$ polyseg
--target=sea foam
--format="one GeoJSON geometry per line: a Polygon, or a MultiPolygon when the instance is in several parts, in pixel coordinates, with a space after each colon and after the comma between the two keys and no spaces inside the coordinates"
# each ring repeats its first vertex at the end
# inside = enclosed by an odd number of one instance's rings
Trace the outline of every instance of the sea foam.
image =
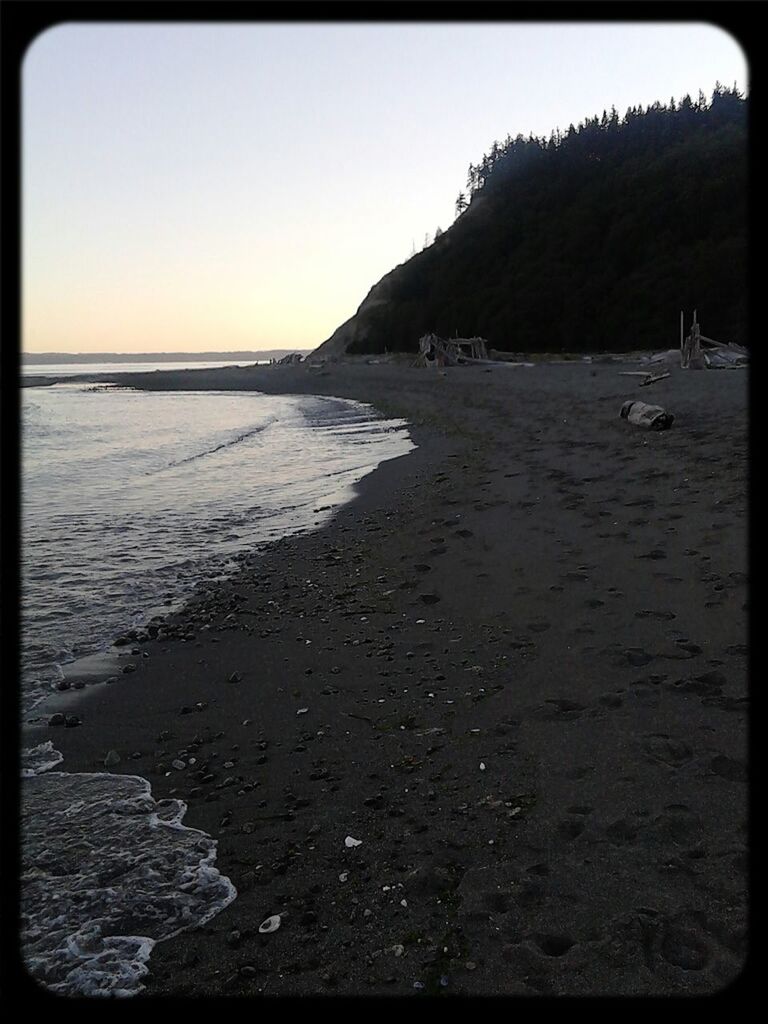
{"type": "Polygon", "coordinates": [[[22,771],[22,826],[24,866],[21,882],[21,944],[24,961],[31,976],[52,993],[74,996],[131,996],[141,991],[153,945],[182,931],[205,924],[237,897],[233,884],[215,868],[217,843],[209,835],[181,824],[187,807],[179,800],[154,800],[149,782],[138,776],[103,773],[68,773],[50,770],[62,761],[50,742],[24,752],[22,771]]]}

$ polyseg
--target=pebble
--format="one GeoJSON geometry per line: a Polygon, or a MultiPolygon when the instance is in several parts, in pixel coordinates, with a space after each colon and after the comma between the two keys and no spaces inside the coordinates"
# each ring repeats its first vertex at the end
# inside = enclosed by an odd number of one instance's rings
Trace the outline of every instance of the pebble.
{"type": "Polygon", "coordinates": [[[114,750],[110,750],[107,754],[103,762],[105,767],[111,767],[117,765],[121,760],[120,755],[114,750]]]}

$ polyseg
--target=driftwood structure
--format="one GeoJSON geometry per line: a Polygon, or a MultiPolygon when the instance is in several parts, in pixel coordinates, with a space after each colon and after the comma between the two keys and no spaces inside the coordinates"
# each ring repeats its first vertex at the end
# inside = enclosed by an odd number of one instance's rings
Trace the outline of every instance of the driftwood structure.
{"type": "Polygon", "coordinates": [[[421,337],[419,341],[419,354],[414,364],[418,366],[435,366],[439,367],[484,362],[488,361],[487,341],[481,337],[444,339],[431,333],[421,337]]]}
{"type": "Polygon", "coordinates": [[[711,368],[731,368],[748,364],[748,351],[742,346],[732,343],[724,344],[702,335],[697,319],[697,313],[694,309],[691,331],[684,338],[684,315],[682,310],[680,316],[680,351],[681,367],[694,369],[711,368]]]}

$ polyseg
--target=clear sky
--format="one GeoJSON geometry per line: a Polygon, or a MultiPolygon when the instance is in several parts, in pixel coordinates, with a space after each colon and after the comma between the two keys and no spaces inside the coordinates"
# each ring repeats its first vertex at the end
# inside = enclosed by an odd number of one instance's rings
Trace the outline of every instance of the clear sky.
{"type": "Polygon", "coordinates": [[[748,90],[747,60],[734,38],[708,23],[260,23],[234,24],[64,24],[37,37],[25,57],[22,80],[23,348],[28,351],[185,351],[315,347],[351,316],[375,282],[453,222],[455,197],[465,188],[467,167],[507,134],[547,134],[615,106],[621,115],[632,105],[711,93],[716,81],[748,90]]]}

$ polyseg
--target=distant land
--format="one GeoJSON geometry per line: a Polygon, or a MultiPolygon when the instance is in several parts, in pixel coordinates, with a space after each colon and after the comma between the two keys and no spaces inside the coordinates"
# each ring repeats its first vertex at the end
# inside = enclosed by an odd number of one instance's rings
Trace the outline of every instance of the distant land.
{"type": "Polygon", "coordinates": [[[285,348],[259,351],[168,352],[122,353],[105,352],[87,353],[56,352],[34,353],[21,353],[22,364],[58,364],[92,362],[105,363],[118,362],[122,363],[171,362],[209,362],[227,360],[246,360],[255,362],[260,360],[277,359],[291,353],[308,354],[312,349],[302,349],[285,348]]]}

